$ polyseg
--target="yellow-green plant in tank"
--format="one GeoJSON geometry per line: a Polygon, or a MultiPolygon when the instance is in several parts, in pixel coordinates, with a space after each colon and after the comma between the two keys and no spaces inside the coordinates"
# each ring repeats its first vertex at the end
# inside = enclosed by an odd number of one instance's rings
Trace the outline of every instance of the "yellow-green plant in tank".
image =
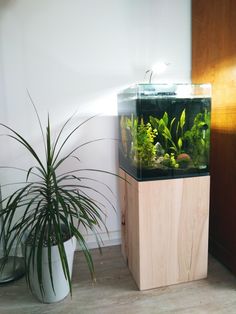
{"type": "Polygon", "coordinates": [[[139,163],[148,167],[152,167],[154,163],[156,156],[156,148],[154,144],[154,140],[157,134],[157,130],[151,127],[153,126],[149,123],[144,123],[143,119],[141,119],[141,123],[138,125],[137,134],[137,146],[133,148],[136,150],[137,154],[137,159],[139,163]]]}
{"type": "Polygon", "coordinates": [[[174,153],[169,154],[167,153],[166,153],[163,158],[162,164],[167,167],[175,168],[179,168],[179,165],[175,158],[175,157],[174,153]]]}
{"type": "Polygon", "coordinates": [[[138,118],[134,118],[132,114],[131,118],[126,117],[122,117],[120,123],[122,124],[123,132],[122,130],[123,136],[122,141],[123,150],[127,149],[127,154],[130,159],[134,161],[134,163],[142,165],[148,167],[152,167],[154,164],[156,156],[156,147],[154,143],[155,138],[157,134],[157,131],[149,122],[145,124],[142,118],[139,124],[138,118]],[[126,131],[125,136],[124,135],[126,131]]]}

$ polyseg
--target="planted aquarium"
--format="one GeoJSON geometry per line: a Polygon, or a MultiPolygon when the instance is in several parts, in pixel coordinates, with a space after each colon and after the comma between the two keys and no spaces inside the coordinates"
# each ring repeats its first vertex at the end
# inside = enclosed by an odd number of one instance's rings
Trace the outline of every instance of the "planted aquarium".
{"type": "Polygon", "coordinates": [[[120,133],[119,156],[120,167],[137,180],[150,180],[185,177],[209,175],[210,124],[211,106],[211,86],[208,84],[194,85],[188,84],[166,85],[154,84],[137,84],[121,92],[118,97],[119,133],[120,133]]]}

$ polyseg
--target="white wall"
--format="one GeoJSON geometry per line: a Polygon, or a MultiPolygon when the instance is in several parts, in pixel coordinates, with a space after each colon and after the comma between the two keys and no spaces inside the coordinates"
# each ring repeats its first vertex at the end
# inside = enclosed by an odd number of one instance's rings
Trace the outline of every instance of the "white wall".
{"type": "MultiPolygon", "coordinates": [[[[0,0],[0,81],[1,121],[15,127],[32,140],[41,153],[39,130],[34,112],[26,92],[28,89],[45,124],[47,112],[49,112],[55,129],[69,116],[77,110],[83,116],[103,113],[92,120],[75,136],[74,141],[78,142],[101,137],[117,138],[116,111],[116,95],[124,86],[143,80],[145,71],[156,61],[165,61],[170,63],[166,73],[155,79],[160,82],[190,82],[190,0],[33,0],[0,0]]],[[[81,167],[91,167],[117,172],[117,145],[115,141],[106,140],[92,145],[80,151],[81,167]]],[[[24,152],[7,141],[0,138],[4,147],[0,152],[0,164],[27,166],[30,161],[25,157],[24,152]]],[[[119,205],[116,198],[106,193],[117,209],[117,214],[111,208],[107,209],[108,215],[106,222],[112,238],[105,244],[120,243],[120,224],[119,205]]],[[[1,171],[0,183],[3,184],[12,180],[21,180],[20,173],[6,172],[1,171]]],[[[99,177],[111,187],[117,196],[117,183],[115,178],[104,175],[99,177]]],[[[92,243],[93,237],[87,239],[92,243]]]]}

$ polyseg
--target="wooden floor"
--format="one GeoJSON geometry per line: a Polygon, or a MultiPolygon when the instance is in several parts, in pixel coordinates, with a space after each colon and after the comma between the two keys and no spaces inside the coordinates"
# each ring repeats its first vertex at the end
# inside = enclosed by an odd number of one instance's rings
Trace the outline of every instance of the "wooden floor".
{"type": "Polygon", "coordinates": [[[96,249],[93,252],[96,268],[97,278],[97,282],[92,284],[83,258],[80,253],[76,253],[76,257],[74,265],[73,282],[73,299],[69,297],[59,303],[51,305],[41,304],[37,302],[27,289],[24,278],[8,285],[0,286],[0,314],[21,314],[50,313],[61,314],[65,313],[82,314],[135,314],[178,313],[198,314],[203,313],[218,313],[223,314],[236,313],[236,278],[212,257],[209,258],[209,272],[208,279],[200,280],[195,282],[140,292],[137,288],[127,268],[122,259],[119,245],[114,247],[104,248],[101,257],[96,249]]]}

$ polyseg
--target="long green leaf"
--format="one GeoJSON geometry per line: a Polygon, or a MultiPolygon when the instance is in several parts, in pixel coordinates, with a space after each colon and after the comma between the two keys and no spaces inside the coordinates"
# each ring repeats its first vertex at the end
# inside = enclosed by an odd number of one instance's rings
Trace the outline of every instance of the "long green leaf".
{"type": "Polygon", "coordinates": [[[185,124],[185,120],[186,114],[185,113],[185,109],[184,109],[181,114],[180,119],[180,126],[182,130],[185,124]]]}
{"type": "Polygon", "coordinates": [[[69,134],[65,139],[61,145],[55,157],[54,162],[55,163],[59,156],[61,152],[61,151],[66,143],[67,143],[69,139],[79,128],[90,120],[93,119],[99,115],[95,115],[93,116],[92,116],[86,119],[72,130],[69,134]]]}
{"type": "Polygon", "coordinates": [[[27,93],[31,102],[31,104],[32,104],[37,117],[40,128],[43,141],[44,145],[45,152],[46,154],[46,145],[44,135],[42,124],[40,119],[39,114],[32,98],[27,88],[27,93]]]}

